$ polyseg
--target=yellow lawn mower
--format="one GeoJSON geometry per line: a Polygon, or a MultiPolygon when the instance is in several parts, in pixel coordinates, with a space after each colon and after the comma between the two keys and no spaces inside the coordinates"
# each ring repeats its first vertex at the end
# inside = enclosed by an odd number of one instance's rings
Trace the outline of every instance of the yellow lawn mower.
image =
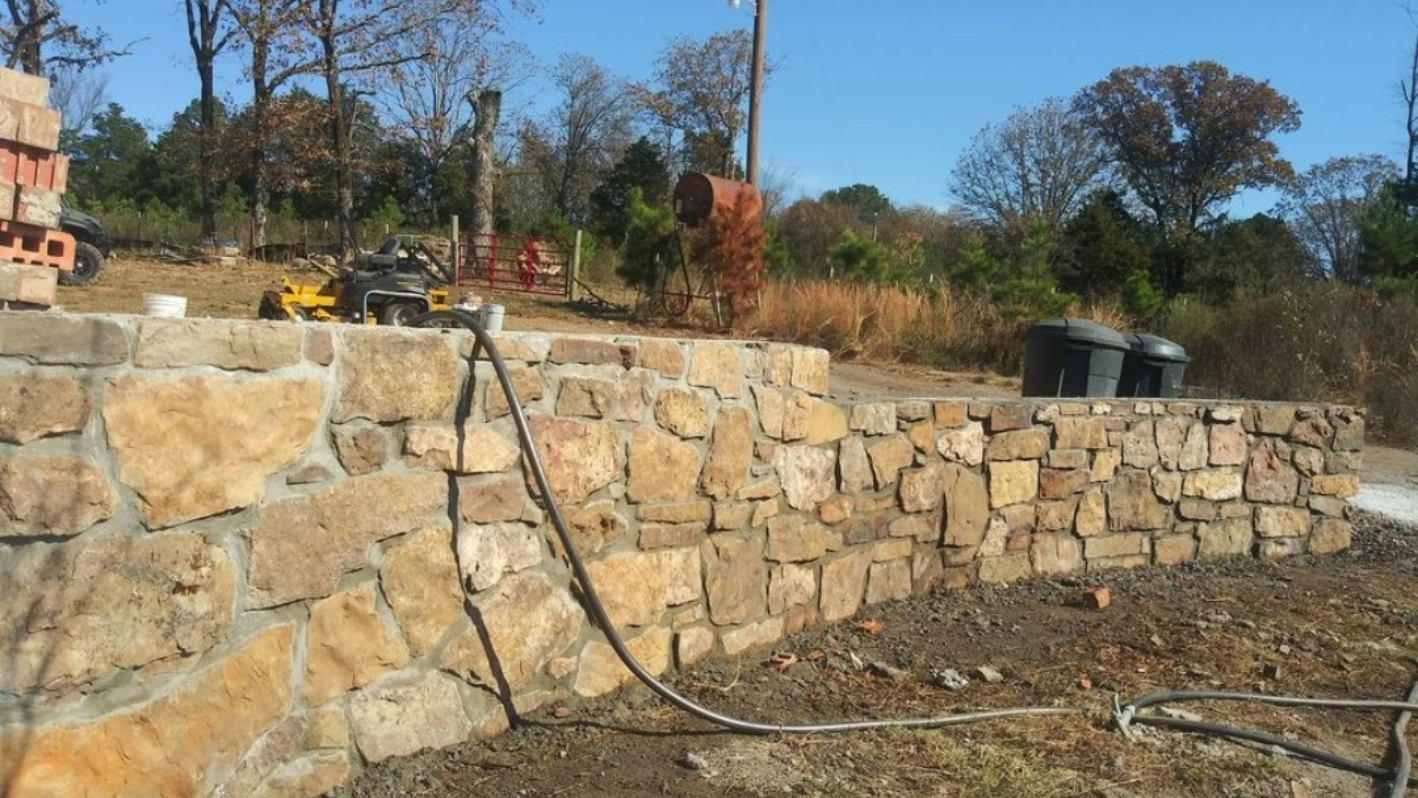
{"type": "Polygon", "coordinates": [[[257,312],[260,318],[274,320],[310,320],[403,326],[421,314],[450,307],[446,264],[425,238],[411,236],[396,236],[388,239],[378,252],[357,254],[353,263],[338,270],[322,285],[300,284],[285,276],[279,285],[266,289],[257,312]]]}

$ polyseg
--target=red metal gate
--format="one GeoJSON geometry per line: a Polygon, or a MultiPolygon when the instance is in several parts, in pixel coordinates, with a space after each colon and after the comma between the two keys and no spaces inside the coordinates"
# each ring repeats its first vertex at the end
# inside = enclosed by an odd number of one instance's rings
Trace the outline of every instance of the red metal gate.
{"type": "Polygon", "coordinates": [[[457,282],[458,286],[483,287],[492,293],[500,290],[569,297],[572,274],[572,252],[562,237],[468,233],[461,236],[458,247],[457,282]]]}

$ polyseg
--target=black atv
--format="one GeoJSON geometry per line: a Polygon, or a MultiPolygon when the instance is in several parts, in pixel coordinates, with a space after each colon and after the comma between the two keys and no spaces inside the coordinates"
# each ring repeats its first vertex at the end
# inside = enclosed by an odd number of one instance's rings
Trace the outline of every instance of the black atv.
{"type": "Polygon", "coordinates": [[[61,219],[61,230],[73,236],[77,240],[73,267],[72,271],[61,271],[58,278],[60,283],[67,286],[81,286],[95,284],[101,279],[106,265],[106,260],[111,254],[111,244],[99,220],[88,214],[76,210],[65,203],[62,208],[61,219]]]}

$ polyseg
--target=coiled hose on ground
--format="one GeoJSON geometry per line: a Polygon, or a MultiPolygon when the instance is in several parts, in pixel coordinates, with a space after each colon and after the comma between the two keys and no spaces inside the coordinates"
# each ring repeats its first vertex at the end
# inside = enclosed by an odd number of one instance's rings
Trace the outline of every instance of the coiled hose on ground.
{"type": "MultiPolygon", "coordinates": [[[[1410,781],[1411,760],[1403,734],[1411,712],[1418,709],[1418,682],[1406,701],[1374,701],[1313,699],[1226,692],[1154,692],[1123,706],[1114,701],[1114,719],[1122,733],[1132,736],[1131,724],[1143,724],[1264,743],[1311,761],[1392,782],[1391,798],[1402,798],[1410,781]],[[1392,769],[1358,762],[1273,735],[1211,723],[1138,713],[1145,708],[1178,702],[1202,700],[1251,701],[1277,705],[1398,712],[1392,736],[1392,749],[1397,762],[1392,769]]],[[[528,467],[545,502],[547,514],[565,552],[568,563],[579,584],[587,610],[621,661],[639,681],[668,703],[700,719],[732,732],[748,734],[806,734],[889,729],[934,729],[1000,719],[1025,716],[1089,714],[1083,707],[1028,707],[995,709],[933,717],[789,724],[757,722],[728,716],[700,705],[677,692],[648,672],[629,650],[608,615],[563,518],[551,488],[510,375],[493,339],[470,311],[436,311],[412,320],[410,327],[463,327],[475,335],[475,344],[469,358],[469,388],[479,351],[485,351],[507,400],[528,467]]]]}

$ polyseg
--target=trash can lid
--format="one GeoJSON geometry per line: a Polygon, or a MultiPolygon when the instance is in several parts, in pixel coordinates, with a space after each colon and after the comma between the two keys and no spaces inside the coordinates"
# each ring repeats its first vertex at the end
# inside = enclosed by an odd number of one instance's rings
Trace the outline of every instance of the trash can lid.
{"type": "Polygon", "coordinates": [[[1145,356],[1180,363],[1189,363],[1191,359],[1187,356],[1184,348],[1172,341],[1155,335],[1134,332],[1127,335],[1126,340],[1128,346],[1134,352],[1140,352],[1145,356]]]}
{"type": "Polygon", "coordinates": [[[1027,336],[1035,338],[1059,338],[1071,341],[1085,342],[1120,349],[1127,349],[1128,345],[1122,334],[1106,326],[1081,319],[1057,318],[1037,322],[1030,327],[1027,336]]]}

